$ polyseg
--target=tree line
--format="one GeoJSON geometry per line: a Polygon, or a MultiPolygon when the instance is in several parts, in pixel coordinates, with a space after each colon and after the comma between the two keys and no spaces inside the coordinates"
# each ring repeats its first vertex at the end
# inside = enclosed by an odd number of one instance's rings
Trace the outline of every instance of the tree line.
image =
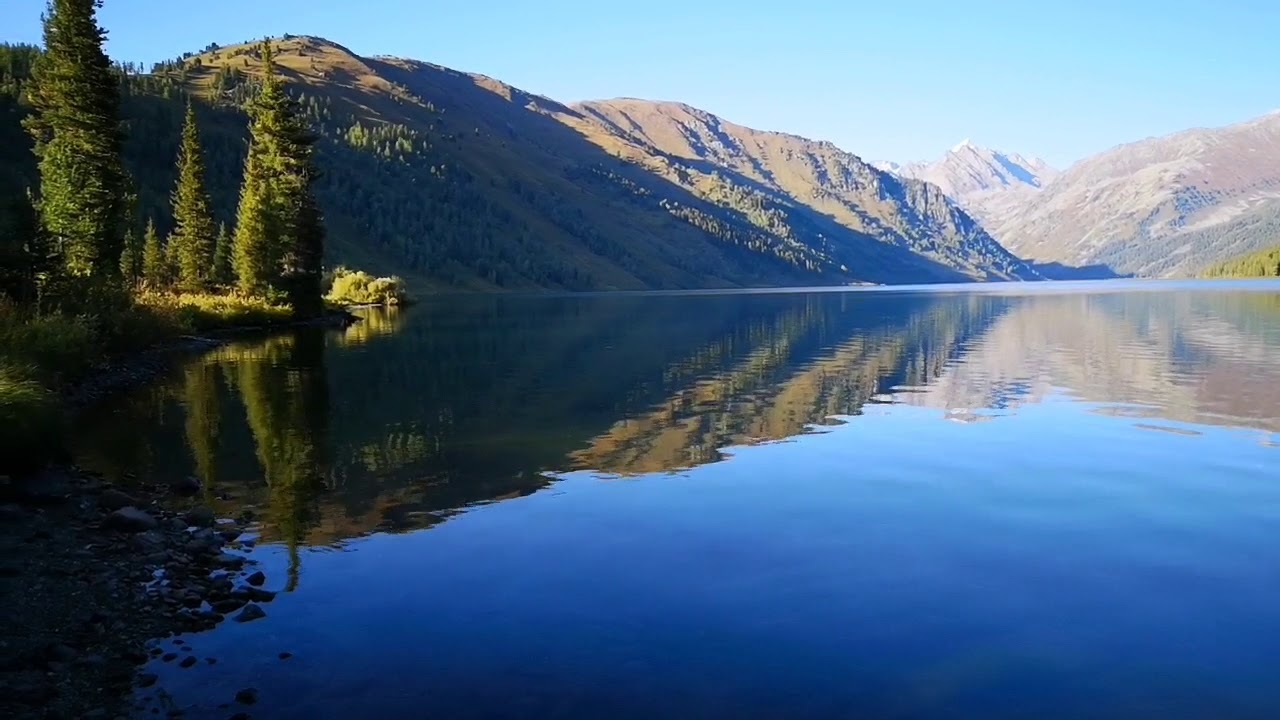
{"type": "Polygon", "coordinates": [[[140,235],[138,187],[125,165],[121,107],[125,73],[112,65],[102,46],[106,35],[96,19],[97,3],[74,0],[50,0],[44,18],[44,48],[8,47],[0,55],[0,89],[8,99],[0,107],[0,113],[19,115],[36,161],[36,178],[0,177],[0,257],[4,262],[0,293],[41,310],[99,313],[127,304],[140,292],[232,293],[288,305],[301,317],[322,311],[321,274],[326,228],[312,189],[318,176],[313,159],[315,138],[297,101],[290,97],[274,68],[270,44],[264,41],[260,51],[264,69],[260,85],[248,104],[249,132],[233,229],[214,220],[196,110],[188,99],[175,166],[176,180],[170,195],[172,230],[161,235],[152,215],[140,235]]]}

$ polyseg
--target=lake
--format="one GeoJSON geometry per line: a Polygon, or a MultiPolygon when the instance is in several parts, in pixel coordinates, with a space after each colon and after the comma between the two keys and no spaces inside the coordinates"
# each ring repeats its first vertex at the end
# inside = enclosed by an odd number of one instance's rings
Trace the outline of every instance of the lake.
{"type": "Polygon", "coordinates": [[[164,702],[194,718],[224,718],[244,708],[260,718],[522,717],[931,718],[1275,718],[1280,708],[1280,283],[1106,282],[829,291],[450,298],[395,311],[366,311],[352,328],[252,338],[185,360],[169,376],[93,411],[75,433],[79,462],[117,479],[195,475],[205,483],[202,500],[226,517],[252,511],[260,524],[253,556],[279,594],[264,619],[182,638],[218,664],[184,669],[156,660],[164,702]],[[245,686],[262,691],[253,708],[221,707],[245,686]]]}

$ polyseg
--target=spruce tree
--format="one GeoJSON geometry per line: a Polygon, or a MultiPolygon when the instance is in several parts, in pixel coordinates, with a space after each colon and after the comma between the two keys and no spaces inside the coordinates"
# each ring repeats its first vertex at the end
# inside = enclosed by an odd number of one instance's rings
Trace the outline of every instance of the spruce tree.
{"type": "Polygon", "coordinates": [[[39,296],[42,278],[49,272],[53,264],[47,236],[40,224],[35,200],[29,191],[8,197],[8,209],[0,215],[0,226],[0,293],[18,302],[26,303],[35,302],[39,296]]]}
{"type": "Polygon", "coordinates": [[[28,95],[34,113],[26,123],[35,140],[40,172],[41,220],[60,258],[71,289],[78,294],[91,294],[109,288],[119,271],[119,258],[125,233],[127,177],[121,161],[120,94],[118,80],[102,47],[107,33],[96,23],[97,0],[49,0],[44,18],[44,54],[35,65],[28,95]]]}
{"type": "Polygon", "coordinates": [[[321,281],[323,252],[325,233],[322,216],[311,190],[312,172],[307,172],[300,192],[298,212],[291,235],[292,247],[287,249],[285,257],[285,285],[288,301],[297,316],[314,316],[320,314],[323,308],[321,281]]]}
{"type": "Polygon", "coordinates": [[[127,232],[120,259],[120,271],[123,283],[126,289],[133,289],[139,284],[142,274],[142,242],[135,230],[131,230],[127,232]]]}
{"type": "Polygon", "coordinates": [[[221,222],[215,245],[215,249],[212,268],[212,280],[215,285],[228,286],[235,284],[235,278],[233,264],[233,242],[225,224],[221,222]]]}
{"type": "Polygon", "coordinates": [[[155,291],[168,289],[169,283],[169,264],[164,247],[156,230],[153,220],[149,220],[146,229],[143,240],[142,267],[143,280],[148,289],[155,291]]]}
{"type": "Polygon", "coordinates": [[[186,291],[200,291],[206,288],[211,278],[216,237],[214,223],[210,209],[210,202],[204,183],[204,166],[193,104],[188,102],[177,164],[178,178],[172,197],[174,230],[169,240],[174,261],[178,286],[186,291]]]}
{"type": "Polygon", "coordinates": [[[278,284],[281,238],[285,218],[280,203],[283,154],[281,150],[282,110],[288,101],[281,82],[275,74],[270,43],[264,40],[261,51],[264,68],[264,75],[260,92],[250,105],[250,142],[242,185],[234,239],[234,264],[239,290],[246,295],[261,296],[269,294],[278,284]]]}
{"type": "Polygon", "coordinates": [[[320,272],[324,238],[322,219],[313,195],[312,186],[315,173],[312,163],[314,137],[307,128],[299,104],[286,93],[283,83],[276,74],[269,42],[264,42],[261,49],[264,68],[262,89],[251,105],[251,141],[242,189],[235,238],[235,268],[240,289],[247,294],[262,295],[281,290],[298,314],[311,314],[320,310],[320,272]]]}

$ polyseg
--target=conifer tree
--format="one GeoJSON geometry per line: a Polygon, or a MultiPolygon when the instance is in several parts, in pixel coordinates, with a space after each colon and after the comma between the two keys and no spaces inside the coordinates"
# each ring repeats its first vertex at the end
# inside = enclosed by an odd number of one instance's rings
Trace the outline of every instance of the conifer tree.
{"type": "Polygon", "coordinates": [[[235,284],[233,264],[233,242],[225,223],[221,223],[215,243],[215,249],[212,268],[212,282],[217,285],[228,286],[235,284]]]}
{"type": "Polygon", "coordinates": [[[129,230],[126,235],[125,241],[120,258],[120,269],[122,280],[126,289],[131,289],[137,286],[141,280],[142,270],[142,242],[135,230],[129,230]]]}
{"type": "Polygon", "coordinates": [[[210,209],[210,202],[204,183],[204,166],[194,108],[188,101],[177,164],[178,178],[172,198],[175,227],[169,241],[174,260],[178,285],[182,290],[195,291],[205,290],[211,278],[216,237],[214,223],[210,209]]]}
{"type": "Polygon", "coordinates": [[[312,194],[312,183],[315,175],[312,160],[314,138],[307,128],[298,103],[287,95],[282,80],[275,74],[271,44],[264,41],[261,51],[264,67],[262,89],[251,105],[250,147],[247,159],[234,242],[236,272],[240,290],[246,294],[259,295],[282,290],[298,314],[309,314],[320,310],[319,286],[324,237],[322,219],[312,194]]]}
{"type": "Polygon", "coordinates": [[[234,239],[234,266],[240,291],[248,295],[261,296],[269,293],[277,282],[279,274],[279,254],[283,221],[277,190],[281,172],[280,123],[280,110],[287,101],[281,82],[275,75],[270,43],[264,40],[261,50],[264,72],[261,90],[250,106],[250,142],[243,178],[234,239]]]}
{"type": "Polygon", "coordinates": [[[28,191],[8,197],[8,209],[0,214],[0,227],[0,293],[18,302],[33,302],[38,298],[41,278],[50,270],[52,263],[47,237],[40,224],[35,200],[28,191]]]}
{"type": "Polygon", "coordinates": [[[143,238],[142,272],[143,280],[149,290],[163,290],[168,288],[169,282],[169,266],[164,247],[156,230],[153,220],[149,220],[143,238]]]}
{"type": "Polygon", "coordinates": [[[34,66],[28,97],[35,112],[26,123],[35,140],[40,172],[41,219],[72,287],[88,294],[107,289],[119,271],[119,259],[125,232],[127,177],[121,161],[120,95],[118,80],[102,47],[106,34],[95,19],[99,0],[49,0],[44,20],[45,53],[34,66]]]}

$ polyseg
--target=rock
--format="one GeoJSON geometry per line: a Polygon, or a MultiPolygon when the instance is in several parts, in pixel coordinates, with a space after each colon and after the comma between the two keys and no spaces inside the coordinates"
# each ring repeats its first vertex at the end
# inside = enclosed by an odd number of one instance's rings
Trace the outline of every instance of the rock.
{"type": "Polygon", "coordinates": [[[214,611],[225,614],[232,612],[246,605],[247,599],[241,598],[227,598],[229,599],[219,600],[210,604],[214,611]]]}
{"type": "Polygon", "coordinates": [[[207,506],[200,505],[187,512],[185,515],[186,522],[193,526],[204,528],[212,527],[216,522],[216,518],[212,509],[207,506]]]}
{"type": "Polygon", "coordinates": [[[259,606],[251,603],[245,606],[243,610],[233,618],[236,622],[243,623],[266,617],[265,611],[259,606]]]}
{"type": "Polygon", "coordinates": [[[183,668],[189,668],[196,664],[197,660],[194,656],[187,655],[178,665],[183,668]]]}
{"type": "Polygon", "coordinates": [[[166,521],[166,527],[173,532],[179,532],[184,531],[187,527],[186,521],[178,517],[172,517],[166,521]]]}
{"type": "Polygon", "coordinates": [[[200,492],[201,488],[201,483],[199,479],[192,476],[188,476],[174,481],[170,483],[170,490],[176,494],[186,496],[191,496],[200,492]]]}
{"type": "Polygon", "coordinates": [[[106,516],[102,523],[103,528],[128,532],[141,532],[154,529],[159,526],[157,520],[152,516],[132,506],[128,506],[116,510],[106,516]]]}
{"type": "Polygon", "coordinates": [[[232,591],[231,596],[257,602],[269,602],[275,599],[277,593],[275,592],[248,585],[243,585],[236,588],[232,591]]]}
{"type": "Polygon", "coordinates": [[[46,655],[49,660],[65,663],[73,661],[79,654],[76,650],[64,644],[58,643],[49,646],[46,651],[46,655]]]}
{"type": "Polygon", "coordinates": [[[249,575],[245,578],[246,582],[253,586],[260,586],[264,584],[266,578],[264,573],[260,570],[258,570],[249,575]]]}
{"type": "Polygon", "coordinates": [[[286,660],[292,657],[294,655],[290,652],[281,652],[278,656],[280,660],[286,660]]]}
{"type": "Polygon", "coordinates": [[[177,658],[177,654],[172,652],[164,654],[161,658],[163,662],[170,662],[177,658]]]}
{"type": "Polygon", "coordinates": [[[134,498],[122,491],[112,488],[108,488],[102,492],[98,499],[98,504],[102,507],[108,510],[115,510],[130,506],[134,506],[138,503],[134,498]]]}
{"type": "Polygon", "coordinates": [[[15,504],[9,503],[0,505],[0,524],[7,524],[19,522],[27,517],[27,512],[15,504]]]}
{"type": "Polygon", "coordinates": [[[242,567],[245,563],[247,559],[243,556],[230,553],[224,552],[215,557],[215,563],[220,566],[228,568],[237,568],[242,567]]]}
{"type": "Polygon", "coordinates": [[[16,481],[16,488],[19,499],[31,504],[42,505],[52,505],[66,502],[71,492],[71,484],[69,478],[63,473],[51,470],[47,470],[39,474],[16,481]]]}
{"type": "Polygon", "coordinates": [[[150,687],[156,684],[158,677],[155,673],[142,673],[138,675],[137,682],[138,686],[143,688],[150,687]]]}
{"type": "Polygon", "coordinates": [[[236,702],[247,705],[255,704],[258,700],[259,691],[255,688],[244,688],[237,692],[235,696],[236,702]]]}

